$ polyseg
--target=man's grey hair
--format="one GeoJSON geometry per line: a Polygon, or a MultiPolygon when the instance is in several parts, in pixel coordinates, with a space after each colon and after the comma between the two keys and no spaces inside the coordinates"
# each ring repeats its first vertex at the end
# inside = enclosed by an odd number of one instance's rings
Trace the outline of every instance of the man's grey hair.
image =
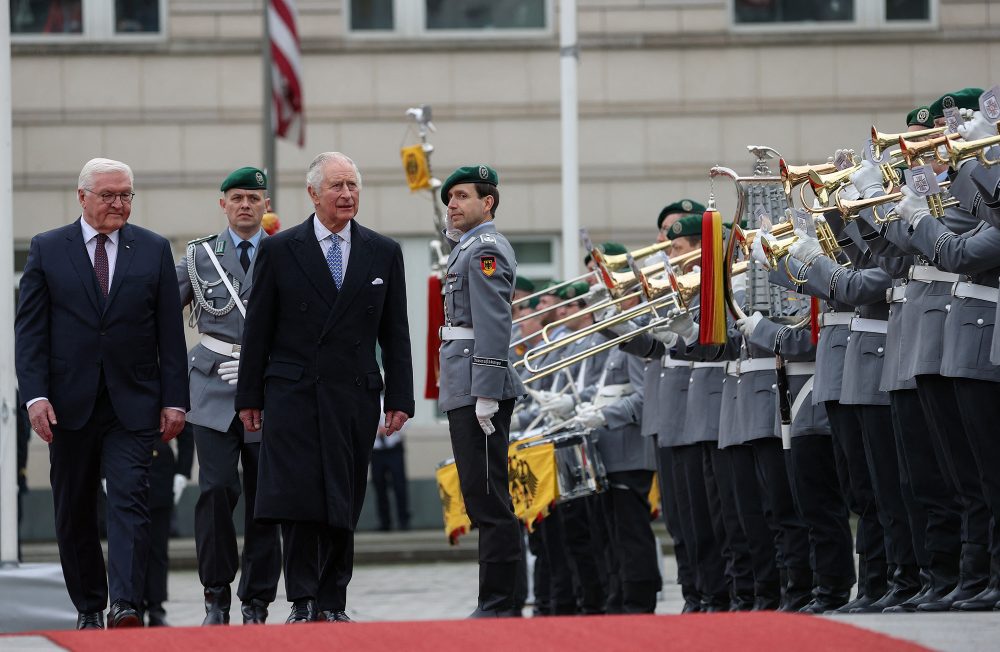
{"type": "Polygon", "coordinates": [[[359,190],[362,186],[362,178],[359,168],[351,158],[344,154],[339,152],[323,152],[315,157],[308,167],[306,178],[307,183],[315,192],[320,193],[323,176],[323,171],[326,164],[336,161],[342,161],[351,165],[354,171],[359,190]]]}
{"type": "Polygon", "coordinates": [[[124,172],[128,176],[130,185],[134,185],[134,176],[130,167],[126,164],[122,162],[110,159],[102,158],[94,158],[87,162],[83,167],[80,173],[78,181],[78,189],[86,189],[90,190],[93,186],[95,175],[113,172],[124,172]]]}

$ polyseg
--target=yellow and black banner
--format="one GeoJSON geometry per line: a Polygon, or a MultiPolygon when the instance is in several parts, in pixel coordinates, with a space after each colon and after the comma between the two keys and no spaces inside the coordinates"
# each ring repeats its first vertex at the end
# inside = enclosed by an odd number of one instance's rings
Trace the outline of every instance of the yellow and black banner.
{"type": "Polygon", "coordinates": [[[418,144],[412,146],[401,148],[401,156],[405,173],[410,190],[414,192],[421,190],[431,188],[431,177],[427,158],[422,145],[418,144]]]}

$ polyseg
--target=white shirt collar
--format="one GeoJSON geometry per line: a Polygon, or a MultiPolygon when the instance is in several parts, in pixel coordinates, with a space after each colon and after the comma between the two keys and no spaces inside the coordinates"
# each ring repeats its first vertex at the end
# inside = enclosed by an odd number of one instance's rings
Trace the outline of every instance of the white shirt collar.
{"type": "MultiPolygon", "coordinates": [[[[98,233],[81,215],[80,223],[82,228],[83,240],[86,245],[90,240],[95,238],[98,233]]],[[[119,229],[107,234],[110,241],[117,246],[119,235],[119,229]]]]}
{"type": "MultiPolygon", "coordinates": [[[[314,232],[318,241],[321,241],[333,234],[319,219],[314,213],[313,218],[314,232]]],[[[349,222],[337,233],[345,242],[349,244],[351,240],[351,221],[347,221],[349,222]]]]}

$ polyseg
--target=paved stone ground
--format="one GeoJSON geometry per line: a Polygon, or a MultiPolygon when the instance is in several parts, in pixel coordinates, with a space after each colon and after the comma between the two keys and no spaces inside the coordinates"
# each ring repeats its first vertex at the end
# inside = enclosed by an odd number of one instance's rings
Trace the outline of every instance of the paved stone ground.
{"type": "MultiPolygon", "coordinates": [[[[439,562],[435,563],[365,565],[357,567],[348,594],[349,614],[358,621],[371,622],[399,620],[461,619],[475,607],[478,568],[474,562],[439,562]]],[[[1000,649],[1000,612],[970,614],[882,615],[838,616],[832,619],[916,642],[940,652],[984,652],[1000,649]]],[[[169,582],[171,600],[167,603],[168,621],[175,626],[199,626],[204,613],[199,582],[195,571],[171,571],[169,582]]],[[[53,650],[58,648],[44,639],[31,637],[20,639],[0,639],[0,652],[53,650]]],[[[679,587],[668,583],[661,594],[657,609],[658,614],[678,614],[682,605],[679,587]]],[[[269,624],[276,626],[283,622],[288,612],[283,589],[280,585],[278,597],[273,606],[269,624]]],[[[672,555],[664,558],[664,576],[675,577],[676,568],[672,555]]],[[[239,606],[237,601],[233,606],[233,624],[240,624],[239,606]]]]}

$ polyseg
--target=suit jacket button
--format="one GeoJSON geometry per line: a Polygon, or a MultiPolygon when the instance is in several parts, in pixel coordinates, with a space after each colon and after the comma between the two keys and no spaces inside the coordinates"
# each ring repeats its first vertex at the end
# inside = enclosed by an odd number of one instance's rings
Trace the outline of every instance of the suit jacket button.
{"type": "Polygon", "coordinates": [[[367,311],[368,314],[373,314],[375,310],[374,306],[368,306],[367,311]]]}
{"type": "Polygon", "coordinates": [[[360,377],[356,377],[355,382],[356,386],[361,386],[361,379],[360,377]]]}
{"type": "Polygon", "coordinates": [[[300,311],[304,311],[303,312],[307,310],[308,304],[306,303],[301,303],[299,307],[300,311]]]}

